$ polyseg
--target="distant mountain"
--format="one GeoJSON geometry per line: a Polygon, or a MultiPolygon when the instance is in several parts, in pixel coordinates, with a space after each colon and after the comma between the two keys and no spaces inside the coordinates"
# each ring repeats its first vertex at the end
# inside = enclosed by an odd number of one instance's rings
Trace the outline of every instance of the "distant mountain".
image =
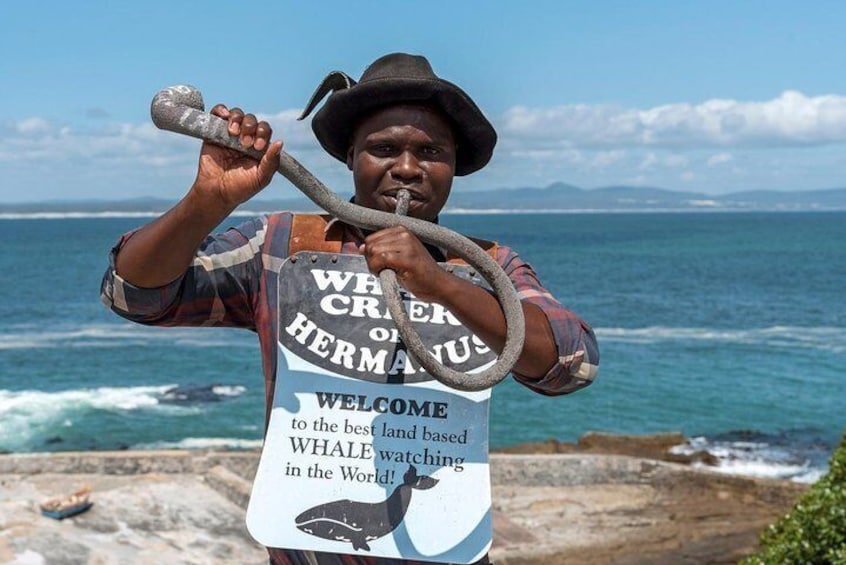
{"type": "Polygon", "coordinates": [[[771,211],[826,210],[846,210],[846,188],[824,190],[787,192],[769,191],[753,191],[716,195],[702,193],[676,191],[652,187],[612,186],[593,189],[583,189],[567,184],[557,183],[544,188],[530,188],[466,192],[456,191],[450,196],[448,210],[559,211],[638,211],[753,210],[771,211]]]}
{"type": "MultiPolygon", "coordinates": [[[[529,187],[481,191],[455,190],[450,197],[446,212],[469,211],[533,212],[580,211],[784,211],[846,210],[846,188],[822,190],[782,192],[778,191],[750,191],[716,195],[694,192],[684,192],[652,187],[613,186],[591,189],[584,189],[564,183],[556,183],[543,188],[529,187]]],[[[67,213],[156,213],[165,211],[175,203],[171,200],[150,198],[137,198],[117,201],[106,200],[52,201],[16,204],[0,204],[0,214],[67,213]]],[[[242,212],[263,212],[275,210],[316,211],[317,207],[305,197],[286,199],[249,201],[238,209],[242,212]]]]}

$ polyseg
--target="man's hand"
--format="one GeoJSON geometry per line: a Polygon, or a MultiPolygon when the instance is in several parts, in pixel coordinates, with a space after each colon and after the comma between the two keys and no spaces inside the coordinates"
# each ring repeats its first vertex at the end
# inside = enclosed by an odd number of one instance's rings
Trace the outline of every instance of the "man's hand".
{"type": "Polygon", "coordinates": [[[242,147],[262,151],[267,150],[261,160],[257,161],[237,151],[225,148],[206,142],[202,146],[196,179],[190,191],[208,206],[217,206],[228,213],[251,198],[269,184],[279,165],[279,157],[282,147],[282,141],[271,142],[272,129],[266,121],[259,122],[254,114],[246,114],[239,108],[228,109],[224,104],[218,104],[211,110],[212,114],[228,121],[229,134],[238,137],[242,147]]]}
{"type": "Polygon", "coordinates": [[[444,281],[452,277],[441,268],[437,264],[417,237],[401,225],[375,232],[366,238],[363,250],[369,269],[374,275],[385,269],[390,269],[395,272],[398,280],[402,286],[422,301],[444,303],[443,293],[447,286],[444,281]]]}
{"type": "Polygon", "coordinates": [[[196,180],[185,197],[165,214],[139,230],[127,240],[116,258],[116,271],[125,280],[137,286],[152,288],[163,286],[183,274],[190,264],[198,247],[206,236],[240,204],[248,200],[269,184],[274,173],[278,168],[282,141],[270,142],[272,131],[267,122],[259,122],[253,114],[246,114],[238,108],[230,110],[225,105],[216,105],[211,113],[227,120],[229,133],[238,137],[242,146],[266,151],[259,161],[233,150],[207,143],[202,146],[196,180]]]}
{"type": "MultiPolygon", "coordinates": [[[[417,237],[402,226],[379,230],[367,237],[362,250],[366,258],[369,270],[375,275],[385,268],[394,270],[400,283],[420,300],[438,303],[446,307],[468,328],[499,354],[504,347],[506,332],[505,319],[497,299],[489,292],[440,268],[417,237]]],[[[557,360],[557,349],[547,317],[537,305],[522,303],[526,324],[526,337],[523,350],[513,370],[529,378],[540,378],[546,374],[557,360]]]]}

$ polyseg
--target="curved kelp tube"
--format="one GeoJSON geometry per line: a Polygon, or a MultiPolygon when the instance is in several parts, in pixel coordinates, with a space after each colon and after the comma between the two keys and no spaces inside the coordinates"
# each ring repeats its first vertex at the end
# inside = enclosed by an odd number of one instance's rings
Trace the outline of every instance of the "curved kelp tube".
{"type": "MultiPolygon", "coordinates": [[[[420,338],[408,323],[397,292],[391,292],[391,285],[386,286],[386,299],[402,338],[411,353],[433,378],[455,389],[467,391],[477,391],[492,387],[504,378],[516,362],[522,350],[525,334],[523,311],[514,286],[502,269],[485,251],[465,237],[427,221],[357,206],[339,197],[327,188],[296,160],[282,151],[278,171],[315,203],[329,213],[347,223],[372,231],[400,225],[406,227],[422,240],[448,250],[465,260],[490,284],[503,310],[507,328],[504,348],[493,365],[478,373],[465,374],[444,366],[428,353],[420,338]]],[[[202,95],[196,88],[184,85],[170,87],[159,92],[153,99],[151,110],[153,121],[157,127],[209,141],[260,158],[262,153],[255,150],[242,148],[238,140],[228,134],[226,121],[205,112],[202,95]]]]}
{"type": "Polygon", "coordinates": [[[399,485],[385,501],[374,503],[358,502],[345,499],[325,503],[304,511],[295,518],[295,526],[302,531],[324,539],[351,543],[354,550],[371,550],[367,542],[380,538],[393,531],[403,520],[411,500],[413,490],[427,490],[435,486],[439,481],[427,476],[418,476],[414,466],[410,465],[404,476],[404,483],[399,485]]]}

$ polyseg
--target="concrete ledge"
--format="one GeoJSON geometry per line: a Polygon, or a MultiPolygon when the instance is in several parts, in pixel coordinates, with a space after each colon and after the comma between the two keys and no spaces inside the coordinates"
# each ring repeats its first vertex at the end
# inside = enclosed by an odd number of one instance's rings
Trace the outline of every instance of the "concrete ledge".
{"type": "Polygon", "coordinates": [[[240,507],[246,509],[251,495],[252,488],[251,483],[221,465],[218,465],[209,470],[204,479],[209,486],[240,507]]]}
{"type": "Polygon", "coordinates": [[[491,454],[491,481],[493,485],[535,486],[546,486],[555,487],[602,484],[608,483],[623,484],[642,484],[649,483],[657,473],[686,468],[680,466],[624,456],[561,454],[532,455],[491,454]]]}
{"type": "Polygon", "coordinates": [[[163,450],[159,451],[102,451],[13,454],[0,455],[0,474],[23,474],[32,475],[42,473],[128,475],[151,473],[174,474],[203,474],[213,467],[221,465],[242,476],[254,477],[260,453],[256,451],[212,451],[163,450]]]}
{"type": "MultiPolygon", "coordinates": [[[[689,563],[729,563],[751,553],[756,547],[759,532],[788,510],[808,485],[727,475],[679,464],[619,455],[579,454],[492,454],[490,467],[493,492],[494,542],[490,558],[502,565],[689,563]]],[[[0,562],[10,562],[27,552],[40,554],[48,563],[122,562],[266,563],[266,553],[247,535],[243,519],[259,457],[259,451],[120,451],[116,452],[68,452],[0,455],[0,562]],[[37,502],[78,489],[81,484],[89,484],[95,491],[94,509],[60,524],[37,513],[37,502]]]]}
{"type": "MultiPolygon", "coordinates": [[[[89,452],[66,452],[0,455],[0,474],[37,474],[41,473],[127,475],[150,473],[176,474],[185,473],[205,474],[214,467],[221,466],[244,478],[253,478],[261,453],[255,451],[93,451],[89,452]]],[[[678,465],[622,456],[560,454],[542,455],[526,455],[492,454],[490,458],[492,484],[514,484],[522,486],[568,486],[607,483],[642,483],[651,481],[656,474],[686,467],[678,465]]]]}
{"type": "MultiPolygon", "coordinates": [[[[696,483],[712,485],[716,483],[739,488],[748,488],[756,484],[762,495],[767,493],[766,484],[778,485],[778,490],[784,489],[785,481],[760,479],[724,474],[685,465],[626,456],[589,454],[548,454],[534,455],[493,453],[490,457],[491,484],[530,487],[560,487],[605,484],[632,485],[660,484],[670,488],[674,482],[683,481],[686,487],[696,483]]],[[[211,469],[222,467],[241,479],[251,481],[256,473],[260,451],[164,451],[117,451],[65,452],[0,455],[0,474],[17,474],[32,475],[44,473],[75,474],[134,475],[150,473],[206,475],[211,469]]],[[[797,484],[798,491],[805,488],[797,484]]]]}

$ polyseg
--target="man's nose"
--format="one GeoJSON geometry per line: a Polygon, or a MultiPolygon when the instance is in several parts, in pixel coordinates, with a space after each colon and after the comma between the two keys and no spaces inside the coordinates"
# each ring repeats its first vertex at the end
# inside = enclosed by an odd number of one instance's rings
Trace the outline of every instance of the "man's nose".
{"type": "Polygon", "coordinates": [[[416,156],[410,151],[402,151],[397,157],[391,169],[391,173],[393,178],[407,182],[419,181],[422,177],[422,170],[416,156]]]}

